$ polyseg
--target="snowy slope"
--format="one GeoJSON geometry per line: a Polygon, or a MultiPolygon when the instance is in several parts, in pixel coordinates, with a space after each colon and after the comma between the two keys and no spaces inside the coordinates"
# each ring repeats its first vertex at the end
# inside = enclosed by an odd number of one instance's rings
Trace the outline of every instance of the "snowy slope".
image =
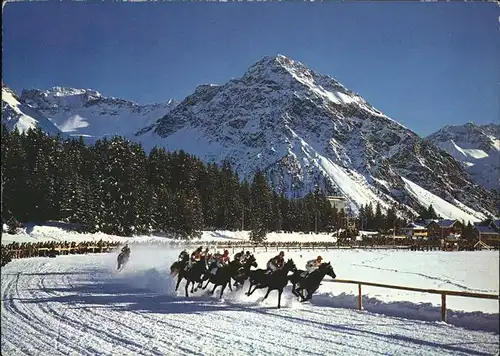
{"type": "Polygon", "coordinates": [[[28,105],[21,99],[9,88],[2,83],[2,92],[1,96],[2,100],[2,122],[6,125],[9,130],[16,128],[21,132],[24,132],[31,128],[39,127],[45,132],[51,135],[62,134],[62,132],[41,113],[28,105]]]}
{"type": "Polygon", "coordinates": [[[474,211],[462,206],[459,209],[460,203],[456,202],[454,205],[435,195],[429,192],[416,184],[405,178],[402,178],[405,183],[405,189],[416,199],[424,206],[432,205],[438,215],[445,219],[457,219],[466,223],[469,222],[477,221],[480,216],[474,211]]]}
{"type": "Polygon", "coordinates": [[[500,183],[500,125],[491,124],[487,125],[476,125],[472,123],[456,126],[446,126],[426,138],[462,163],[466,170],[471,176],[475,182],[489,189],[499,189],[500,183]]]}
{"type": "MultiPolygon", "coordinates": [[[[457,355],[484,355],[498,353],[498,302],[468,304],[458,298],[448,298],[448,325],[440,321],[440,296],[421,296],[417,293],[400,294],[386,289],[365,288],[364,312],[356,311],[355,291],[346,285],[329,282],[329,276],[325,279],[310,304],[300,304],[292,296],[288,285],[283,296],[282,309],[276,310],[276,292],[272,292],[267,300],[263,300],[265,290],[258,291],[249,298],[240,291],[225,291],[223,300],[200,291],[186,299],[183,288],[176,293],[168,269],[179,252],[155,247],[133,248],[130,262],[120,274],[114,273],[116,254],[60,256],[55,259],[41,258],[14,261],[2,268],[1,353],[12,355],[32,354],[45,355],[137,354],[146,355],[217,355],[228,352],[233,355],[322,355],[326,354],[457,355]]],[[[481,252],[465,253],[420,254],[411,258],[408,253],[382,252],[321,251],[325,258],[333,261],[338,278],[351,278],[389,283],[498,293],[498,254],[481,252]]],[[[301,263],[319,253],[310,251],[287,256],[301,263]]],[[[272,254],[258,253],[258,265],[263,265],[272,254]]]]}
{"type": "MultiPolygon", "coordinates": [[[[458,162],[424,141],[415,133],[385,115],[334,79],[315,73],[300,63],[280,55],[264,58],[251,66],[243,76],[221,85],[202,85],[158,122],[139,131],[136,138],[148,149],[157,144],[173,150],[182,149],[207,161],[219,162],[224,159],[230,160],[241,178],[251,179],[257,169],[264,169],[275,188],[290,196],[301,196],[313,190],[316,184],[331,194],[341,194],[347,197],[354,213],[363,204],[380,202],[383,207],[399,204],[410,212],[417,210],[422,202],[408,192],[402,177],[409,179],[431,193],[453,204],[457,201],[468,210],[477,211],[476,220],[483,218],[485,213],[495,211],[498,203],[494,195],[473,183],[458,162]]],[[[452,214],[457,218],[463,214],[452,214]]]]}
{"type": "Polygon", "coordinates": [[[48,90],[23,90],[21,97],[24,101],[48,117],[62,131],[75,136],[82,136],[98,137],[118,135],[127,136],[141,128],[152,124],[171,110],[177,104],[173,99],[161,104],[139,105],[133,102],[115,98],[102,96],[99,92],[89,89],[79,89],[59,87],[55,87],[48,90]]]}

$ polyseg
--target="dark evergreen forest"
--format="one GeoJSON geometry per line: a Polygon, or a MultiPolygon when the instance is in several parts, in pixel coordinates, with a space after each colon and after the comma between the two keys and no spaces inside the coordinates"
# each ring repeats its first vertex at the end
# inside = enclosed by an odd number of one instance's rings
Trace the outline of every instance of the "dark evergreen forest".
{"type": "MultiPolygon", "coordinates": [[[[148,155],[139,144],[128,141],[121,137],[99,140],[93,145],[86,145],[82,139],[64,139],[50,136],[38,129],[21,134],[17,130],[9,132],[2,123],[2,155],[1,160],[2,186],[2,220],[9,224],[28,221],[42,223],[53,220],[78,224],[84,232],[100,232],[125,236],[155,232],[171,234],[180,238],[191,238],[199,236],[202,230],[252,230],[251,237],[257,240],[263,239],[269,231],[332,231],[345,225],[345,212],[334,209],[320,191],[311,192],[301,199],[290,199],[273,191],[269,185],[264,172],[256,172],[251,182],[241,181],[228,162],[224,162],[220,165],[206,163],[184,151],[168,152],[161,148],[155,148],[148,155]]],[[[358,227],[383,231],[405,224],[396,217],[396,211],[392,209],[383,215],[380,205],[374,206],[362,207],[358,227]]]]}

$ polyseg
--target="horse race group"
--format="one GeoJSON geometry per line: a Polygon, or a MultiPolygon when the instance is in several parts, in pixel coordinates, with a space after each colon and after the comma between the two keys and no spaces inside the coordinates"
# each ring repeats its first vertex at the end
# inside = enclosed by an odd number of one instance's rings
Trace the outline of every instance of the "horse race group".
{"type": "MultiPolygon", "coordinates": [[[[182,280],[186,278],[185,293],[187,298],[189,285],[191,284],[191,294],[200,288],[206,289],[209,283],[213,283],[212,295],[218,286],[221,286],[220,299],[227,285],[232,292],[231,279],[235,281],[234,286],[238,288],[243,287],[245,280],[249,280],[250,285],[246,295],[250,296],[256,289],[269,288],[264,298],[265,300],[273,289],[278,291],[278,308],[280,308],[281,296],[288,282],[292,282],[292,293],[303,302],[311,299],[313,294],[319,287],[325,275],[336,278],[333,268],[329,262],[323,262],[320,255],[315,260],[307,261],[306,270],[299,270],[291,258],[285,262],[283,250],[267,262],[267,269],[250,269],[258,266],[255,257],[250,251],[237,252],[231,262],[228,249],[223,254],[215,253],[210,255],[208,247],[204,251],[201,245],[191,255],[185,250],[180,253],[177,261],[173,263],[170,269],[171,274],[178,277],[175,290],[177,291],[182,280]],[[207,282],[203,287],[203,281],[207,282]]],[[[118,257],[118,270],[120,270],[130,257],[130,248],[126,244],[118,257]]]]}

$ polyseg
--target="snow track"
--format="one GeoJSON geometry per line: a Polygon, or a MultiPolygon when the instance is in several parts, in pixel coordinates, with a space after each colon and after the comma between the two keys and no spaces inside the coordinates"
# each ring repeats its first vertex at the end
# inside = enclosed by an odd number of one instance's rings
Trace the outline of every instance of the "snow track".
{"type": "Polygon", "coordinates": [[[262,301],[263,290],[247,298],[242,290],[225,293],[223,300],[199,291],[187,299],[181,293],[173,292],[173,282],[166,271],[169,263],[165,261],[152,266],[132,257],[130,265],[126,266],[123,273],[113,272],[115,255],[109,255],[60,256],[55,259],[39,258],[12,261],[2,269],[1,352],[5,355],[210,355],[225,353],[236,355],[318,355],[330,354],[467,355],[491,355],[498,351],[498,334],[465,329],[434,321],[420,321],[331,307],[326,304],[300,304],[285,290],[282,310],[276,309],[276,292],[272,292],[268,300],[262,301]]]}

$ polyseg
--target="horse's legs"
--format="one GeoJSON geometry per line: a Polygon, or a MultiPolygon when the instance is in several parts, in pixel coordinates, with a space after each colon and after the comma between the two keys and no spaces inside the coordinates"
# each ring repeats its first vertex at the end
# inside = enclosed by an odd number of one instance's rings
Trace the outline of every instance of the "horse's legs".
{"type": "Polygon", "coordinates": [[[305,296],[304,298],[304,289],[301,289],[300,293],[301,301],[302,302],[303,302],[307,300],[305,296]]]}
{"type": "MultiPolygon", "coordinates": [[[[224,291],[228,283],[226,283],[222,285],[222,288],[220,294],[220,298],[222,298],[223,294],[224,291]]],[[[230,281],[229,284],[230,286],[230,281]]]]}
{"type": "Polygon", "coordinates": [[[175,291],[177,291],[179,287],[180,283],[182,279],[182,277],[180,273],[178,276],[178,280],[176,286],[175,291]]]}
{"type": "Polygon", "coordinates": [[[207,280],[207,282],[204,287],[201,288],[204,290],[205,290],[210,282],[210,280],[207,280]]]}
{"type": "Polygon", "coordinates": [[[299,296],[296,290],[296,285],[294,282],[292,285],[292,291],[291,291],[293,295],[297,296],[297,297],[299,296]]]}
{"type": "Polygon", "coordinates": [[[278,291],[278,310],[281,306],[280,305],[281,301],[281,297],[283,292],[283,288],[279,288],[278,291]]]}
{"type": "MultiPolygon", "coordinates": [[[[233,291],[231,285],[231,278],[230,278],[228,283],[226,284],[228,285],[231,292],[233,291]]],[[[225,286],[224,287],[225,289],[225,286]]]]}
{"type": "Polygon", "coordinates": [[[271,294],[271,288],[269,287],[267,287],[267,292],[265,296],[264,297],[265,300],[269,295],[270,292],[271,294]]]}
{"type": "MultiPolygon", "coordinates": [[[[253,290],[253,291],[247,293],[248,296],[251,296],[253,293],[254,292],[257,290],[258,284],[256,284],[254,289],[253,290]]],[[[252,287],[251,285],[249,289],[252,287]]]]}
{"type": "Polygon", "coordinates": [[[212,294],[214,293],[216,288],[217,288],[217,286],[215,283],[214,286],[211,292],[209,293],[212,294]]]}
{"type": "Polygon", "coordinates": [[[194,288],[196,283],[194,282],[196,281],[191,281],[191,293],[194,293],[194,288]]]}
{"type": "Polygon", "coordinates": [[[258,290],[258,285],[255,285],[255,287],[252,291],[247,294],[249,296],[254,293],[257,288],[258,290]]]}
{"type": "Polygon", "coordinates": [[[250,280],[249,288],[247,293],[246,294],[248,297],[250,295],[250,291],[252,286],[252,281],[250,280]]]}
{"type": "Polygon", "coordinates": [[[187,297],[189,296],[188,292],[188,288],[191,281],[189,280],[187,280],[185,287],[185,296],[187,297]]]}

